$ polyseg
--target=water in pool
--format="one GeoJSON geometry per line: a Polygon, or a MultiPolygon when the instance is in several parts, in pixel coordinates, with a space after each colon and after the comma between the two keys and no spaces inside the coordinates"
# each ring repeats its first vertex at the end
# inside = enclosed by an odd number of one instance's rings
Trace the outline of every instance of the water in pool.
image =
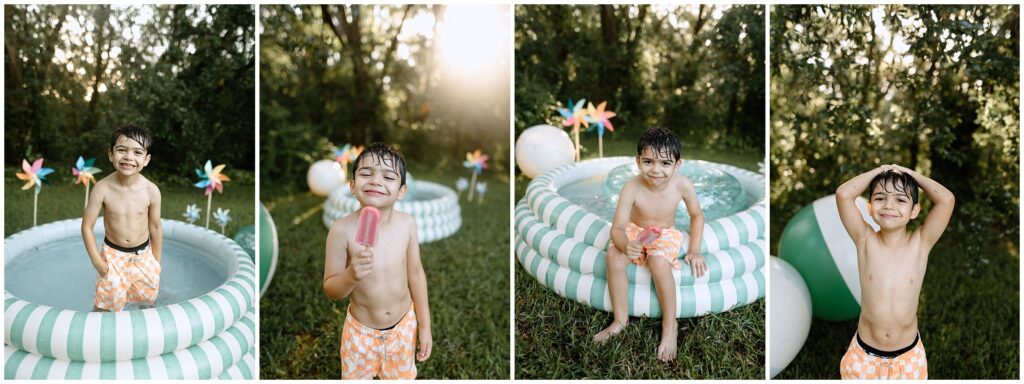
{"type": "MultiPolygon", "coordinates": [[[[733,176],[724,171],[684,161],[677,172],[688,177],[694,184],[706,222],[737,213],[747,208],[750,203],[741,183],[733,176]]],[[[628,163],[613,169],[606,175],[602,175],[580,180],[566,185],[558,189],[559,195],[610,222],[613,218],[619,192],[626,181],[639,173],[634,163],[628,163]]],[[[684,205],[681,201],[677,209],[675,227],[688,232],[690,228],[690,217],[684,205]]]]}
{"type": "MultiPolygon", "coordinates": [[[[10,293],[29,302],[70,310],[89,311],[93,308],[96,274],[80,238],[71,237],[32,249],[29,254],[20,255],[5,266],[5,289],[10,293]]],[[[210,260],[207,252],[193,245],[165,238],[163,246],[161,284],[156,306],[163,306],[182,302],[206,294],[227,281],[227,270],[220,262],[210,260]]],[[[137,305],[131,304],[125,309],[138,309],[137,305]]]]}

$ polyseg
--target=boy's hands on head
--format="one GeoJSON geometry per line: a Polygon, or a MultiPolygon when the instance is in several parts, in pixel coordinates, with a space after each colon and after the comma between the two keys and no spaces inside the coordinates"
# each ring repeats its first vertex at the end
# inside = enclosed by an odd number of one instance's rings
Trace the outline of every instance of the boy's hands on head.
{"type": "Polygon", "coordinates": [[[627,257],[631,260],[638,260],[642,255],[643,249],[643,245],[639,241],[635,240],[629,240],[627,246],[626,253],[627,257]]]}
{"type": "Polygon", "coordinates": [[[416,355],[416,360],[421,362],[426,360],[430,357],[432,350],[432,336],[429,328],[423,327],[419,327],[419,336],[418,334],[419,346],[418,352],[416,355]]]}
{"type": "Polygon", "coordinates": [[[350,268],[356,281],[360,281],[371,273],[373,269],[373,252],[368,248],[358,251],[352,261],[352,264],[350,268]]]}

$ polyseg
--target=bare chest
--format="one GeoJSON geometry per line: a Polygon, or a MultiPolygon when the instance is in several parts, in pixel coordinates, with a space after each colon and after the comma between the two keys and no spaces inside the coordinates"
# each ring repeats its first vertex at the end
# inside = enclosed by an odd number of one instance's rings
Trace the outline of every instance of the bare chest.
{"type": "Polygon", "coordinates": [[[104,202],[104,214],[108,216],[134,217],[139,216],[146,216],[150,207],[151,202],[147,194],[142,190],[135,191],[127,190],[110,190],[105,197],[104,202]]]}

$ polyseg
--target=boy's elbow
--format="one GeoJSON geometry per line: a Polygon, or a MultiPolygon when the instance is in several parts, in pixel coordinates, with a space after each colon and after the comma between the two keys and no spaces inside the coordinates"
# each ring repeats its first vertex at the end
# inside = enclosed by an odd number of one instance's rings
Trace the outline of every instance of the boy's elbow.
{"type": "Polygon", "coordinates": [[[835,194],[838,199],[850,199],[856,197],[852,190],[845,183],[836,189],[835,194]]]}

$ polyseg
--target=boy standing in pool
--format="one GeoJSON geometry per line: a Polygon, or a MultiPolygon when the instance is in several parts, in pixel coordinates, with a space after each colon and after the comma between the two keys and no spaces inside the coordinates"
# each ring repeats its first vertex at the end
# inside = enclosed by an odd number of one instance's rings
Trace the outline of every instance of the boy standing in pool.
{"type": "Polygon", "coordinates": [[[353,194],[362,207],[372,206],[380,211],[378,242],[371,248],[356,242],[359,211],[337,220],[332,226],[327,237],[325,270],[323,284],[325,295],[334,300],[350,298],[342,334],[340,353],[342,379],[414,379],[417,373],[415,361],[425,361],[431,355],[432,341],[426,277],[420,260],[416,221],[410,214],[393,210],[394,204],[407,193],[405,159],[387,144],[375,143],[366,148],[352,163],[353,175],[348,184],[353,194]],[[419,352],[414,355],[417,338],[419,342],[419,352]]]}
{"type": "Polygon", "coordinates": [[[116,169],[97,183],[90,195],[84,212],[81,231],[87,252],[98,275],[93,311],[121,311],[127,303],[155,304],[160,284],[162,233],[160,210],[161,195],[157,186],[144,177],[141,172],[151,159],[149,152],[151,138],[145,130],[132,125],[124,125],[112,134],[108,157],[116,169]],[[94,227],[101,209],[104,213],[104,224],[105,236],[102,248],[97,250],[94,227]]]}
{"type": "Polygon", "coordinates": [[[955,199],[952,193],[937,182],[914,171],[898,165],[884,165],[850,179],[836,190],[836,198],[841,220],[857,248],[858,265],[861,288],[861,312],[857,331],[841,362],[840,371],[842,379],[927,379],[927,360],[918,330],[916,313],[921,289],[930,251],[944,231],[952,215],[955,199]],[[933,202],[934,206],[920,227],[912,232],[907,231],[908,222],[918,216],[921,207],[918,201],[918,185],[933,202]],[[854,201],[865,191],[870,193],[869,214],[881,229],[876,232],[866,223],[854,201]]]}
{"type": "Polygon", "coordinates": [[[639,137],[636,160],[640,173],[625,183],[621,191],[612,224],[611,239],[607,254],[607,278],[614,318],[611,324],[592,338],[598,344],[621,332],[628,323],[628,282],[625,270],[628,262],[640,265],[647,265],[654,280],[659,305],[662,310],[662,335],[656,356],[663,361],[675,360],[677,346],[676,297],[676,283],[671,269],[681,269],[678,257],[683,239],[683,234],[674,228],[676,209],[681,199],[685,204],[691,219],[691,232],[687,255],[684,259],[697,278],[707,273],[707,265],[700,251],[704,219],[694,186],[688,178],[677,173],[677,169],[681,165],[679,140],[673,132],[664,128],[650,128],[639,137]],[[660,235],[654,242],[644,245],[636,238],[647,227],[660,227],[660,235]]]}

